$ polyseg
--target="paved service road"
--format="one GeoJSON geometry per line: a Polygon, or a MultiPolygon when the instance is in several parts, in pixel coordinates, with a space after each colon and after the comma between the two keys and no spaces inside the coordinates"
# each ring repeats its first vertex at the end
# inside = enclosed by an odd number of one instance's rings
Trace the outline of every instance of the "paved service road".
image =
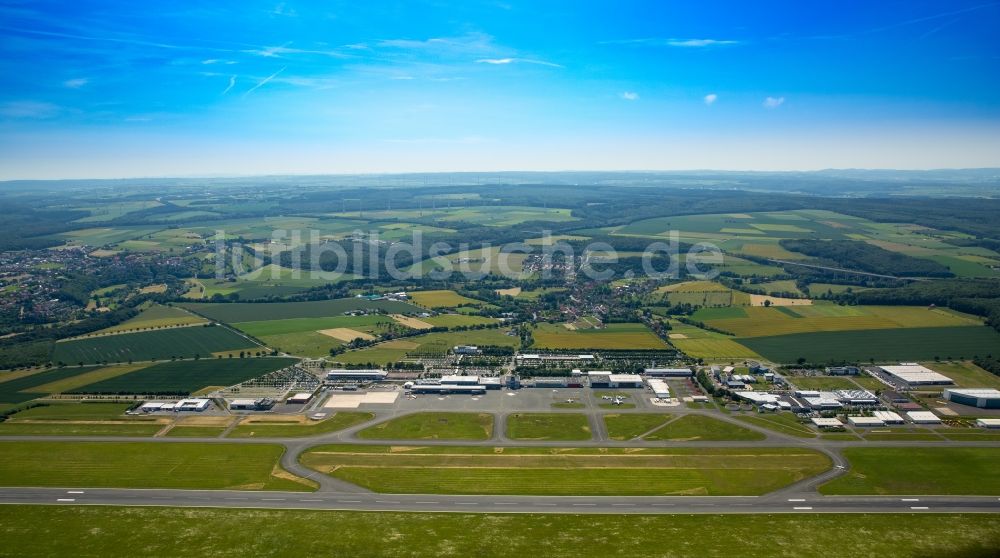
{"type": "Polygon", "coordinates": [[[21,488],[0,488],[0,504],[24,504],[194,507],[430,512],[667,514],[684,513],[728,514],[789,513],[926,513],[930,512],[965,513],[1000,513],[1000,497],[954,497],[944,496],[922,497],[823,497],[819,496],[785,497],[577,497],[408,495],[238,491],[213,491],[158,489],[21,488]]]}

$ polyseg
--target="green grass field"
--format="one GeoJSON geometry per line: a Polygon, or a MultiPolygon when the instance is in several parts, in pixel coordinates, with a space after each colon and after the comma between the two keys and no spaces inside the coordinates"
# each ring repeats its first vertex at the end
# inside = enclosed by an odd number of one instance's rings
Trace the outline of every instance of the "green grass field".
{"type": "Polygon", "coordinates": [[[610,440],[629,440],[652,430],[664,424],[673,418],[672,415],[651,413],[633,413],[629,414],[604,414],[603,418],[610,440]]]}
{"type": "MultiPolygon", "coordinates": [[[[689,356],[709,360],[759,359],[761,357],[750,349],[728,336],[671,320],[670,343],[689,356]]],[[[739,307],[731,310],[741,310],[739,307]]]]}
{"type": "Polygon", "coordinates": [[[269,358],[225,359],[211,359],[169,362],[165,362],[78,388],[75,392],[79,393],[136,394],[178,394],[187,395],[208,386],[229,386],[294,364],[296,359],[267,357],[269,358]]]}
{"type": "Polygon", "coordinates": [[[52,402],[41,406],[35,407],[18,412],[10,418],[17,420],[69,420],[96,421],[125,419],[124,413],[132,405],[128,403],[81,402],[52,402]]]}
{"type": "Polygon", "coordinates": [[[380,343],[371,347],[339,354],[334,359],[339,362],[360,364],[369,363],[380,365],[404,359],[408,353],[426,353],[442,355],[458,344],[489,345],[516,347],[519,343],[519,339],[505,334],[501,329],[483,329],[454,332],[440,332],[404,338],[380,343]]]}
{"type": "Polygon", "coordinates": [[[408,293],[411,299],[415,304],[429,308],[451,308],[466,304],[475,304],[481,302],[461,295],[451,290],[429,290],[427,291],[412,291],[408,293]]]}
{"type": "Polygon", "coordinates": [[[991,388],[1000,389],[1000,376],[995,375],[977,366],[971,362],[965,361],[957,361],[955,362],[925,362],[924,365],[951,378],[957,386],[969,388],[991,388]]]}
{"type": "Polygon", "coordinates": [[[851,464],[850,470],[844,475],[820,486],[820,492],[827,495],[842,494],[959,495],[1000,495],[1000,470],[996,466],[1000,459],[1000,448],[847,448],[842,451],[851,464]]]}
{"type": "Polygon", "coordinates": [[[804,438],[812,438],[816,437],[816,432],[806,425],[798,421],[792,413],[783,412],[774,414],[740,415],[734,416],[739,420],[788,435],[804,438]]]}
{"type": "Polygon", "coordinates": [[[284,450],[281,446],[257,444],[114,442],[0,442],[0,450],[6,458],[0,462],[0,485],[9,486],[105,487],[128,488],[233,489],[260,490],[310,490],[309,483],[280,469],[278,462],[284,450]]]}
{"type": "Polygon", "coordinates": [[[1000,546],[1000,523],[988,514],[783,514],[752,516],[752,521],[741,521],[731,515],[638,515],[433,513],[353,512],[286,510],[78,506],[69,507],[0,505],[0,538],[39,556],[72,556],[82,558],[106,558],[132,556],[137,548],[150,555],[172,555],[182,548],[195,548],[209,556],[238,557],[262,552],[275,556],[290,556],[297,552],[324,556],[425,558],[497,558],[513,556],[543,556],[547,558],[639,558],[691,556],[716,557],[731,556],[735,547],[743,558],[800,558],[802,541],[808,540],[810,553],[826,556],[861,556],[987,558],[1000,546]],[[330,536],[330,525],[336,525],[336,536],[330,536]]]}
{"type": "Polygon", "coordinates": [[[219,436],[225,431],[226,427],[206,426],[174,426],[164,435],[168,437],[183,437],[206,438],[214,438],[219,436]]]}
{"type": "Polygon", "coordinates": [[[645,440],[701,441],[745,441],[762,440],[766,437],[761,433],[706,416],[700,415],[685,415],[644,437],[645,440]]]}
{"type": "Polygon", "coordinates": [[[102,436],[145,437],[152,436],[162,429],[164,425],[140,421],[107,423],[79,423],[67,421],[37,422],[23,422],[15,420],[10,420],[0,423],[0,435],[7,436],[102,436]]]}
{"type": "Polygon", "coordinates": [[[811,362],[822,363],[832,361],[867,361],[871,359],[882,362],[932,360],[936,357],[946,359],[991,354],[1000,354],[1000,334],[988,327],[941,327],[937,328],[914,328],[810,333],[741,339],[741,343],[773,362],[790,363],[801,357],[811,362]]]}
{"type": "Polygon", "coordinates": [[[63,369],[55,369],[31,373],[27,375],[21,375],[17,373],[7,373],[18,375],[16,377],[0,382],[0,403],[8,403],[13,404],[25,402],[52,393],[46,386],[56,383],[66,382],[82,375],[94,372],[96,368],[65,368],[63,369]]]}
{"type": "Polygon", "coordinates": [[[450,327],[448,328],[467,326],[495,324],[497,319],[480,316],[457,314],[442,314],[426,318],[420,318],[420,320],[438,327],[450,327]]]}
{"type": "Polygon", "coordinates": [[[280,438],[314,436],[337,431],[369,421],[375,417],[374,413],[366,412],[342,412],[336,413],[331,417],[321,421],[311,421],[307,424],[293,423],[284,424],[272,422],[251,422],[243,421],[226,436],[232,438],[280,438]]]}
{"type": "Polygon", "coordinates": [[[430,494],[645,495],[762,495],[830,468],[830,460],[820,453],[801,448],[682,448],[502,448],[482,447],[412,448],[365,446],[319,446],[304,453],[300,459],[306,466],[378,492],[430,494]]]}
{"type": "Polygon", "coordinates": [[[611,323],[600,329],[571,330],[560,324],[541,323],[532,333],[535,342],[533,347],[552,349],[659,349],[666,348],[667,344],[650,331],[645,325],[638,323],[611,323]]]}
{"type": "Polygon", "coordinates": [[[518,413],[508,415],[506,425],[506,436],[511,439],[519,440],[574,441],[591,439],[592,433],[586,415],[574,413],[518,413]]]}
{"type": "Polygon", "coordinates": [[[378,301],[371,301],[361,298],[345,298],[340,299],[304,302],[291,302],[256,304],[252,303],[186,303],[178,305],[214,320],[229,323],[249,322],[269,320],[278,320],[298,318],[319,318],[341,316],[346,312],[365,310],[380,310],[390,313],[418,313],[423,311],[418,307],[402,302],[382,300],[378,301]]]}
{"type": "Polygon", "coordinates": [[[178,328],[111,335],[55,343],[51,359],[55,362],[62,362],[67,364],[88,363],[140,361],[169,359],[174,356],[188,358],[196,356],[207,357],[217,352],[260,349],[255,343],[222,326],[192,326],[178,328]]]}
{"type": "Polygon", "coordinates": [[[363,439],[386,440],[484,440],[491,438],[493,431],[493,415],[484,413],[420,412],[392,419],[359,431],[356,436],[363,439]]]}

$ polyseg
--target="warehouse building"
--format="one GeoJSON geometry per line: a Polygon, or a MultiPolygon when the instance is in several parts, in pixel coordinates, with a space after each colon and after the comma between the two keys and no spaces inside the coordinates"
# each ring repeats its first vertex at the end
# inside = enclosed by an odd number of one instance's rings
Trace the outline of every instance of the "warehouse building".
{"type": "Polygon", "coordinates": [[[959,404],[982,408],[993,409],[1000,408],[1000,391],[993,389],[945,389],[943,394],[945,399],[959,404]]]}
{"type": "Polygon", "coordinates": [[[933,371],[921,365],[913,363],[905,363],[898,365],[880,367],[882,371],[898,382],[910,386],[937,385],[949,385],[954,383],[950,378],[939,373],[933,371]]]}
{"type": "Polygon", "coordinates": [[[915,424],[941,424],[941,419],[932,413],[927,411],[911,411],[907,413],[907,417],[915,424]]]}
{"type": "Polygon", "coordinates": [[[843,423],[841,423],[838,419],[834,418],[827,418],[818,417],[810,419],[815,426],[821,429],[830,428],[838,428],[843,427],[843,423]]]}
{"type": "Polygon", "coordinates": [[[422,394],[426,393],[447,395],[445,394],[483,394],[486,390],[485,386],[477,385],[432,384],[415,384],[410,389],[413,394],[422,394]]]}
{"type": "Polygon", "coordinates": [[[481,382],[479,376],[446,375],[445,375],[440,378],[440,383],[444,384],[467,385],[477,385],[481,382]]]}
{"type": "Polygon", "coordinates": [[[890,411],[874,411],[873,415],[881,420],[886,424],[904,424],[904,419],[898,414],[894,412],[890,411]]]}
{"type": "Polygon", "coordinates": [[[266,398],[254,399],[245,398],[243,399],[234,399],[229,402],[229,406],[230,410],[260,410],[269,408],[274,405],[274,400],[266,398]]]}
{"type": "Polygon", "coordinates": [[[564,377],[535,377],[531,379],[531,385],[538,388],[567,388],[568,378],[564,377]]]}
{"type": "Polygon", "coordinates": [[[178,401],[175,405],[174,410],[180,412],[192,411],[197,412],[201,412],[208,409],[211,404],[211,400],[202,398],[192,398],[190,399],[185,399],[178,401]]]}
{"type": "Polygon", "coordinates": [[[286,399],[286,404],[298,404],[303,405],[309,402],[313,398],[313,393],[309,392],[301,392],[293,395],[286,399]]]}
{"type": "Polygon", "coordinates": [[[479,377],[479,385],[483,386],[486,390],[500,390],[502,385],[502,379],[499,377],[479,377]]]}
{"type": "Polygon", "coordinates": [[[885,426],[885,423],[880,419],[876,417],[858,416],[848,416],[848,421],[852,427],[878,427],[885,426]]]}
{"type": "MultiPolygon", "coordinates": [[[[159,401],[149,401],[144,403],[140,406],[139,410],[146,413],[161,411],[166,404],[168,403],[159,401]]],[[[172,405],[169,410],[173,409],[172,405]]]]}
{"type": "Polygon", "coordinates": [[[610,388],[610,378],[612,374],[610,371],[591,371],[587,373],[589,383],[591,388],[610,388]]]}
{"type": "Polygon", "coordinates": [[[983,428],[988,428],[993,429],[1000,428],[1000,419],[994,418],[982,418],[976,420],[976,426],[983,428]]]}
{"type": "Polygon", "coordinates": [[[645,368],[642,374],[649,377],[691,377],[693,373],[690,368],[645,368]]]}
{"type": "Polygon", "coordinates": [[[642,376],[635,374],[610,374],[609,379],[611,388],[641,388],[643,384],[642,376]]]}
{"type": "Polygon", "coordinates": [[[669,400],[670,398],[670,391],[667,382],[661,379],[655,378],[650,378],[645,381],[658,399],[669,400]]]}

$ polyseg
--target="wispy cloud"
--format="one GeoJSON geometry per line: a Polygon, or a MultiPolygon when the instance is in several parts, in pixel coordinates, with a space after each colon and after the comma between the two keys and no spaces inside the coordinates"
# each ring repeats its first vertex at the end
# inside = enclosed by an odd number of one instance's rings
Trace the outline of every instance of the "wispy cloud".
{"type": "Polygon", "coordinates": [[[244,93],[244,97],[248,96],[254,92],[261,87],[265,85],[284,72],[287,66],[280,69],[276,72],[265,78],[260,81],[250,89],[244,93]]]}
{"type": "Polygon", "coordinates": [[[78,89],[83,87],[88,84],[89,79],[83,78],[76,78],[74,79],[70,79],[63,82],[64,86],[71,89],[78,89]]]}
{"type": "Polygon", "coordinates": [[[765,108],[772,109],[776,108],[784,104],[785,100],[785,97],[773,97],[769,96],[762,103],[765,108]]]}
{"type": "Polygon", "coordinates": [[[53,117],[57,115],[61,112],[61,107],[50,103],[37,101],[12,101],[0,105],[0,116],[11,118],[38,119],[44,119],[53,117]]]}
{"type": "Polygon", "coordinates": [[[622,99],[629,101],[634,101],[639,100],[640,96],[637,92],[626,91],[620,94],[622,99]]]}
{"type": "Polygon", "coordinates": [[[233,60],[213,59],[206,59],[201,61],[201,64],[206,65],[213,65],[220,64],[231,65],[239,63],[233,60]]]}
{"type": "Polygon", "coordinates": [[[477,63],[481,63],[493,65],[506,65],[516,63],[532,64],[558,68],[563,68],[564,66],[554,63],[541,60],[524,58],[517,58],[510,57],[506,58],[485,58],[476,60],[477,63]]]}
{"type": "Polygon", "coordinates": [[[293,8],[287,6],[286,2],[280,2],[275,6],[271,12],[271,14],[279,16],[290,17],[297,17],[298,15],[297,11],[293,8]]]}
{"type": "Polygon", "coordinates": [[[226,95],[230,90],[232,90],[236,83],[237,77],[236,75],[232,75],[234,76],[230,76],[230,79],[227,87],[223,90],[222,95],[226,95]]]}
{"type": "Polygon", "coordinates": [[[714,104],[717,100],[718,99],[718,95],[714,93],[711,93],[704,96],[703,100],[705,104],[710,106],[714,104]]]}
{"type": "Polygon", "coordinates": [[[627,39],[602,41],[599,44],[641,45],[649,46],[691,48],[703,48],[708,47],[731,46],[741,44],[742,41],[726,39],[696,38],[658,38],[652,37],[648,38],[627,39]]]}
{"type": "Polygon", "coordinates": [[[245,50],[242,52],[268,58],[279,58],[294,55],[314,55],[338,58],[350,58],[352,55],[333,49],[305,49],[288,47],[292,43],[285,43],[284,45],[276,46],[268,46],[252,49],[245,50]]]}

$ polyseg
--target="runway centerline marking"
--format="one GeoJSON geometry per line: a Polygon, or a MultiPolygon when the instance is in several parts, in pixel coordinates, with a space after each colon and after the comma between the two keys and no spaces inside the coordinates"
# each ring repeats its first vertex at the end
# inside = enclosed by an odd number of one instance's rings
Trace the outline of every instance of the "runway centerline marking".
{"type": "Polygon", "coordinates": [[[793,507],[793,510],[811,510],[814,508],[807,506],[802,506],[798,507],[793,507]]]}
{"type": "Polygon", "coordinates": [[[910,509],[913,510],[927,510],[930,508],[926,506],[911,506],[910,509]]]}
{"type": "Polygon", "coordinates": [[[59,502],[75,502],[75,499],[71,498],[60,498],[55,501],[59,502]]]}
{"type": "Polygon", "coordinates": [[[66,494],[84,494],[84,491],[80,490],[71,490],[66,492],[68,493],[66,494]]]}

